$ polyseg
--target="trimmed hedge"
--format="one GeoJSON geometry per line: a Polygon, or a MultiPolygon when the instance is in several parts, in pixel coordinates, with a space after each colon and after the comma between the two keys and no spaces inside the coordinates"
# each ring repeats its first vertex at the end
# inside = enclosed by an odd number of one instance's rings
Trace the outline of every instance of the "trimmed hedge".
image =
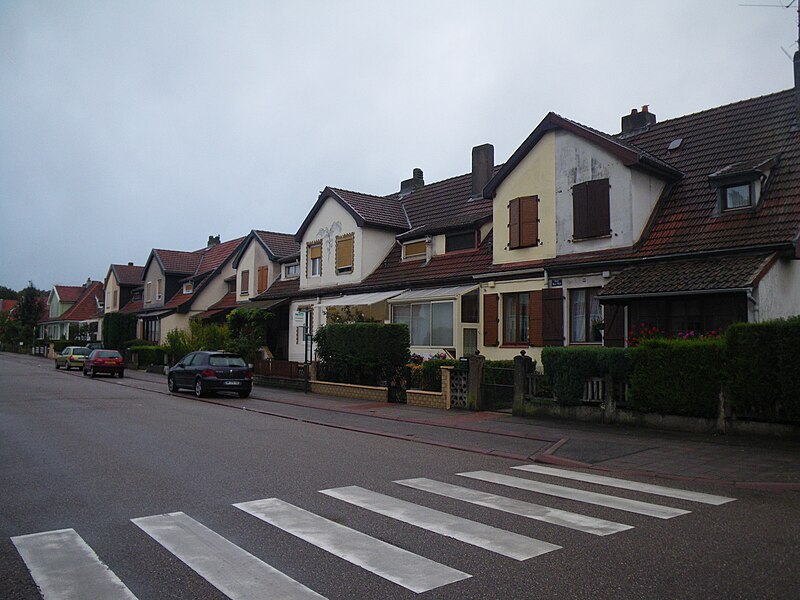
{"type": "Polygon", "coordinates": [[[727,350],[726,357],[728,385],[727,393],[736,417],[770,421],[800,421],[800,316],[789,319],[749,324],[733,324],[726,332],[727,350]]]}
{"type": "Polygon", "coordinates": [[[136,328],[137,318],[135,314],[115,312],[106,314],[103,318],[102,337],[103,344],[105,348],[114,349],[120,351],[125,348],[125,341],[130,339],[136,335],[136,328]]]}
{"type": "Polygon", "coordinates": [[[64,348],[71,346],[76,346],[81,347],[85,346],[89,342],[85,340],[57,340],[52,342],[54,351],[57,353],[61,353],[64,348]]]}
{"type": "Polygon", "coordinates": [[[137,354],[138,360],[138,368],[143,368],[154,364],[161,365],[165,364],[164,360],[165,356],[164,350],[162,347],[155,345],[139,345],[129,347],[128,350],[129,355],[137,354]]]}
{"type": "Polygon", "coordinates": [[[323,376],[325,380],[363,385],[381,385],[392,378],[407,364],[410,356],[409,347],[409,330],[405,324],[365,323],[337,323],[325,325],[318,330],[314,338],[317,345],[317,353],[320,363],[318,374],[323,376]]]}
{"type": "Polygon", "coordinates": [[[724,340],[694,340],[654,339],[644,341],[640,346],[630,349],[632,372],[630,379],[630,399],[633,407],[638,410],[663,414],[713,418],[718,414],[719,396],[725,373],[723,360],[724,340]]]}
{"type": "Polygon", "coordinates": [[[630,374],[631,367],[628,350],[624,348],[584,347],[547,347],[542,349],[542,365],[545,373],[551,384],[554,395],[560,404],[576,404],[582,400],[585,380],[590,377],[602,377],[609,373],[615,378],[622,379],[630,374]]]}
{"type": "Polygon", "coordinates": [[[457,366],[459,361],[447,359],[433,359],[423,362],[420,366],[420,388],[427,391],[441,391],[442,382],[441,379],[441,366],[457,366]]]}

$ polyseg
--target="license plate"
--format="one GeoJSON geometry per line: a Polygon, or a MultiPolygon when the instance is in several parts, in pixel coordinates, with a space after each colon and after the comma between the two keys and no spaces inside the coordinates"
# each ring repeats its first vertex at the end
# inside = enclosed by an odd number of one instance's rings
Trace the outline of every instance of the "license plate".
{"type": "Polygon", "coordinates": [[[232,386],[236,386],[241,385],[241,382],[237,381],[226,381],[225,380],[224,385],[232,386]]]}

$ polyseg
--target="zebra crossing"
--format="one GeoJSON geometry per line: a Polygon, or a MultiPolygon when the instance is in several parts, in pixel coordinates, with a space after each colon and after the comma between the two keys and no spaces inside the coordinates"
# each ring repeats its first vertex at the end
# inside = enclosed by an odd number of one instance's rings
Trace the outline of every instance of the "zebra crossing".
{"type": "MultiPolygon", "coordinates": [[[[336,522],[276,497],[235,503],[232,507],[259,521],[265,528],[276,528],[387,581],[418,594],[469,579],[473,575],[336,522]]],[[[302,582],[297,581],[181,511],[130,519],[133,524],[226,596],[235,600],[279,598],[289,600],[303,600],[324,597],[302,582]]],[[[45,600],[69,600],[81,598],[133,599],[137,598],[73,528],[12,537],[13,542],[45,600]]],[[[643,494],[714,506],[733,502],[732,498],[537,465],[511,467],[525,476],[521,477],[487,471],[457,473],[459,477],[489,485],[565,499],[652,518],[667,520],[689,514],[689,510],[609,494],[547,483],[531,477],[544,476],[605,488],[623,489],[643,494]]],[[[356,486],[319,490],[326,497],[516,561],[527,561],[552,552],[570,550],[549,542],[356,486]]],[[[632,525],[581,514],[463,486],[425,478],[412,478],[392,482],[403,487],[569,529],[594,536],[608,536],[634,529],[632,525]]]]}

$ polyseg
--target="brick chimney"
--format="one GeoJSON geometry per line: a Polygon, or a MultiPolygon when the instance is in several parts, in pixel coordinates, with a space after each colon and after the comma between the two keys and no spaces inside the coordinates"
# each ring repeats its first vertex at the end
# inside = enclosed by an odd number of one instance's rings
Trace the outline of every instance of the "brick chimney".
{"type": "Polygon", "coordinates": [[[656,114],[649,112],[649,105],[642,105],[641,112],[634,108],[629,115],[626,115],[621,118],[621,134],[627,134],[634,133],[646,130],[651,125],[656,124],[656,114]]]}
{"type": "Polygon", "coordinates": [[[472,170],[471,174],[472,180],[472,198],[479,198],[483,196],[483,189],[493,175],[494,165],[494,150],[493,145],[488,143],[478,146],[472,148],[472,170]]]}
{"type": "Polygon", "coordinates": [[[401,181],[400,193],[405,195],[424,186],[423,170],[419,168],[413,168],[412,177],[413,178],[401,181]]]}
{"type": "Polygon", "coordinates": [[[134,263],[130,261],[128,262],[128,266],[134,266],[134,263]]]}
{"type": "Polygon", "coordinates": [[[207,248],[210,248],[221,243],[220,240],[220,235],[214,236],[210,235],[208,239],[207,246],[207,248]]]}

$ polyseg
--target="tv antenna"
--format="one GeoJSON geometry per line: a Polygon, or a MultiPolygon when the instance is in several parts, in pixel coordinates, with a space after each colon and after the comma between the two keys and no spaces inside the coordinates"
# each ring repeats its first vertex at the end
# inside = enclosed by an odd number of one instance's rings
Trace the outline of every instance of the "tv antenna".
{"type": "MultiPolygon", "coordinates": [[[[749,7],[772,8],[788,9],[797,4],[797,15],[798,37],[793,46],[799,46],[798,51],[800,51],[800,3],[796,0],[792,0],[785,4],[779,2],[777,3],[761,3],[757,4],[745,3],[740,3],[739,6],[749,7]]],[[[788,51],[783,46],[779,46],[790,61],[794,60],[788,51]]]]}

